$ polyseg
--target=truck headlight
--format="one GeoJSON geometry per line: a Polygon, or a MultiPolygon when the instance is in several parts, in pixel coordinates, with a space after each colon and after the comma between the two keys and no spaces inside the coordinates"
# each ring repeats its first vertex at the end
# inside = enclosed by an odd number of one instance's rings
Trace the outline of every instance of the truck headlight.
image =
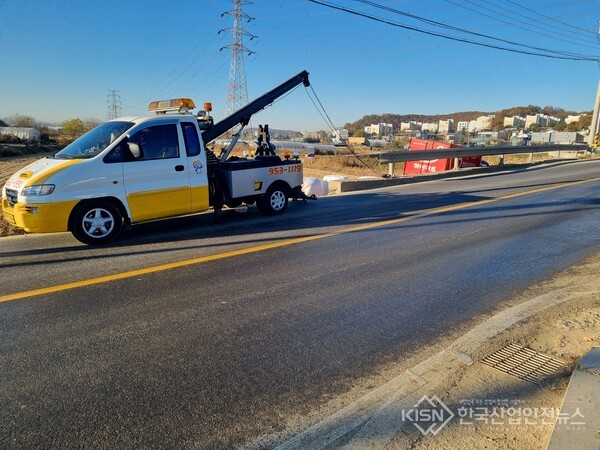
{"type": "Polygon", "coordinates": [[[42,185],[35,185],[24,188],[21,195],[26,196],[39,196],[48,195],[52,193],[55,189],[55,185],[51,184],[44,184],[42,185]]]}

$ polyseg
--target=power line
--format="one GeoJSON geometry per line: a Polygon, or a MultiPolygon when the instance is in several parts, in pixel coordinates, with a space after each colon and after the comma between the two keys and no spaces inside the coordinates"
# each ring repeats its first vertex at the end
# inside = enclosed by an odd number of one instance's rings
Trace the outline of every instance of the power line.
{"type": "Polygon", "coordinates": [[[470,44],[478,46],[500,50],[510,52],[554,59],[582,61],[591,61],[596,62],[600,61],[600,57],[594,57],[590,56],[573,54],[570,56],[561,52],[550,50],[543,50],[553,54],[546,54],[514,49],[497,45],[489,44],[472,40],[439,33],[432,31],[403,24],[371,15],[366,13],[318,0],[307,0],[310,2],[372,20],[392,26],[446,39],[470,44]]]}
{"type": "MultiPolygon", "coordinates": [[[[226,67],[227,61],[225,61],[213,71],[207,75],[191,87],[189,90],[191,92],[193,91],[201,85],[206,81],[210,79],[214,79],[216,74],[226,67]]],[[[220,79],[224,77],[216,77],[220,79]]]]}
{"type": "MultiPolygon", "coordinates": [[[[309,98],[317,111],[334,134],[338,134],[336,128],[333,122],[329,116],[311,84],[310,88],[316,100],[313,99],[307,87],[305,89],[309,98]],[[317,106],[317,101],[319,106],[317,106]]],[[[366,163],[363,160],[353,149],[351,146],[347,146],[347,148],[356,159],[363,165],[370,170],[379,175],[379,173],[366,163]]]]}
{"type": "Polygon", "coordinates": [[[593,36],[595,40],[597,34],[589,30],[584,29],[568,23],[547,15],[541,13],[535,10],[528,7],[522,5],[514,1],[510,0],[503,0],[506,2],[514,5],[524,10],[530,11],[532,13],[541,17],[543,17],[567,26],[567,27],[582,31],[588,35],[593,36]]]}
{"type": "MultiPolygon", "coordinates": [[[[560,34],[562,33],[557,33],[555,29],[551,30],[541,27],[530,22],[521,20],[515,17],[512,17],[500,11],[495,10],[482,5],[471,0],[465,0],[469,3],[476,7],[492,13],[493,15],[488,14],[469,7],[465,5],[451,0],[446,0],[450,3],[462,8],[492,19],[509,25],[518,28],[560,41],[584,47],[592,48],[596,49],[597,47],[590,46],[588,41],[584,41],[577,38],[572,38],[587,43],[585,44],[580,44],[571,40],[565,39],[555,36],[555,34],[560,34]],[[512,20],[512,22],[500,18],[497,16],[502,16],[512,20]],[[527,25],[526,27],[516,24],[515,22],[527,25]],[[545,32],[542,32],[533,30],[532,28],[536,28],[545,32]],[[554,34],[546,34],[549,30],[554,34]]],[[[480,1],[495,6],[494,4],[486,0],[478,0],[480,1]]]]}
{"type": "Polygon", "coordinates": [[[580,56],[570,52],[555,51],[544,48],[523,44],[505,39],[492,36],[476,32],[453,26],[402,11],[367,0],[354,0],[354,1],[378,8],[404,16],[432,25],[476,36],[498,41],[525,48],[547,52],[551,52],[571,56],[580,56]]]}
{"type": "Polygon", "coordinates": [[[313,93],[315,98],[320,106],[327,119],[326,121],[333,131],[335,132],[335,128],[336,128],[333,122],[326,111],[322,103],[316,93],[312,85],[309,85],[310,88],[313,93]]]}
{"type": "MultiPolygon", "coordinates": [[[[204,74],[214,63],[218,63],[221,56],[217,51],[214,55],[209,56],[202,64],[190,70],[190,76],[181,80],[170,88],[168,91],[172,96],[176,92],[187,92],[189,86],[197,81],[197,77],[204,74]]],[[[164,92],[167,92],[166,87],[164,92]]]]}
{"type": "Polygon", "coordinates": [[[201,50],[196,51],[203,42],[199,42],[186,56],[181,59],[179,63],[175,64],[173,68],[165,77],[142,95],[138,95],[129,100],[126,106],[133,108],[145,103],[158,94],[165,91],[186,72],[186,70],[199,60],[202,56],[206,60],[212,60],[212,57],[207,57],[205,51],[216,42],[217,38],[216,37],[211,41],[205,44],[201,50]],[[176,72],[178,73],[165,85],[162,84],[176,72]],[[196,56],[190,60],[189,57],[196,52],[196,56]],[[187,64],[183,67],[182,66],[187,60],[187,64]]]}

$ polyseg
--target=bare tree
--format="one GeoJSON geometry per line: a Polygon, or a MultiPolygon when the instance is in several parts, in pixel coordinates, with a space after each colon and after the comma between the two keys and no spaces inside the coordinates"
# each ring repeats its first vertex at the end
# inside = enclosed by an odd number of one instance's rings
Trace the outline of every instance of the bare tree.
{"type": "Polygon", "coordinates": [[[102,124],[102,121],[98,119],[92,118],[86,118],[88,119],[83,119],[84,129],[85,132],[89,131],[95,128],[101,124],[102,124]]]}
{"type": "Polygon", "coordinates": [[[38,124],[36,119],[34,117],[26,115],[16,114],[8,119],[11,126],[17,127],[34,128],[38,128],[38,124]]]}

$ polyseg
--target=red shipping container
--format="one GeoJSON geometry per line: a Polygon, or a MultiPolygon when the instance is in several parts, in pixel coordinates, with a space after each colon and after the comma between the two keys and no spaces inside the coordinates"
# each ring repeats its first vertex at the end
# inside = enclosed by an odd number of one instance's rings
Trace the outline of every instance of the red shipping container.
{"type": "MultiPolygon", "coordinates": [[[[439,159],[406,162],[403,174],[417,174],[433,172],[441,172],[453,168],[453,159],[449,158],[439,159]]],[[[463,148],[463,146],[440,141],[434,141],[421,139],[411,138],[409,142],[409,151],[458,148],[463,148]]],[[[459,158],[459,167],[479,167],[481,164],[481,156],[471,157],[459,158]]]]}

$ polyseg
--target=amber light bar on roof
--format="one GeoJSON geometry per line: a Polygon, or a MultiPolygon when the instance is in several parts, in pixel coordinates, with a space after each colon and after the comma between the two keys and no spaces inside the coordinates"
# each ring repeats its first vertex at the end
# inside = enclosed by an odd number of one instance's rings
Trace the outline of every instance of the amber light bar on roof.
{"type": "Polygon", "coordinates": [[[186,98],[179,98],[177,99],[172,99],[166,100],[154,101],[149,104],[148,110],[156,112],[158,114],[163,114],[169,111],[187,112],[187,111],[196,107],[192,99],[186,98]]]}

